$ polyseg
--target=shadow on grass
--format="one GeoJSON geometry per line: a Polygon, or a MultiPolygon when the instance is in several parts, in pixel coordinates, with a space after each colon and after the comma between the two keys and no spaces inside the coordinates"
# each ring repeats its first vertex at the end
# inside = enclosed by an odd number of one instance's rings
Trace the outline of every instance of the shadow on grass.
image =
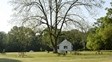
{"type": "Polygon", "coordinates": [[[22,62],[20,60],[12,59],[4,58],[0,58],[0,62],[22,62]]]}

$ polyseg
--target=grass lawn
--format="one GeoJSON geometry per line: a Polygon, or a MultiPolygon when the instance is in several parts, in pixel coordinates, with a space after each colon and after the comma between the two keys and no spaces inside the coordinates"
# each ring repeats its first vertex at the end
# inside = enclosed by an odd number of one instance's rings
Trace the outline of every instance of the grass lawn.
{"type": "Polygon", "coordinates": [[[104,51],[103,54],[99,55],[96,55],[94,51],[90,52],[91,51],[84,51],[79,53],[81,54],[79,55],[68,54],[65,56],[61,55],[61,56],[56,55],[56,54],[44,52],[30,52],[26,53],[27,56],[23,58],[16,56],[19,54],[15,52],[16,53],[12,52],[14,53],[6,53],[5,55],[1,54],[0,55],[0,62],[112,62],[112,52],[110,51],[111,52],[107,51],[104,51]]]}

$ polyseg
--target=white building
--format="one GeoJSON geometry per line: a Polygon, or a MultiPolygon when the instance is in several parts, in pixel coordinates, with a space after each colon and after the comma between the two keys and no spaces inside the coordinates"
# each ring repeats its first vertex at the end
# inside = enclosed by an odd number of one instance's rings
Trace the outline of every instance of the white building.
{"type": "Polygon", "coordinates": [[[67,51],[72,51],[72,44],[68,41],[66,39],[59,44],[58,45],[58,53],[69,52],[67,51]]]}

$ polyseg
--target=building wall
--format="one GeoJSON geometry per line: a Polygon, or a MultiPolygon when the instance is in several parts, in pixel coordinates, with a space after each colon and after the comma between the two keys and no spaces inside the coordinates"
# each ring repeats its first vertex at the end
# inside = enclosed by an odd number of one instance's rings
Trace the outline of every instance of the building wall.
{"type": "Polygon", "coordinates": [[[59,44],[58,47],[59,47],[58,52],[61,51],[71,51],[72,49],[72,45],[69,41],[65,40],[59,44]]]}

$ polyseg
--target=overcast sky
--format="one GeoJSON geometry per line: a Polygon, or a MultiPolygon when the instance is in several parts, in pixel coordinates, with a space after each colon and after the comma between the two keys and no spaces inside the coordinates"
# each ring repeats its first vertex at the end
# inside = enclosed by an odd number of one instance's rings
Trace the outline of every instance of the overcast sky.
{"type": "MultiPolygon", "coordinates": [[[[3,31],[7,33],[9,30],[10,32],[10,30],[13,26],[13,25],[9,23],[9,20],[12,18],[10,17],[12,14],[12,6],[10,6],[9,1],[10,0],[1,0],[0,3],[0,31],[3,31]]],[[[112,0],[105,0],[107,1],[104,6],[105,7],[109,7],[110,5],[110,1],[112,0]]],[[[100,16],[104,16],[106,12],[104,9],[104,8],[100,11],[102,12],[98,14],[100,14],[100,16]]],[[[91,23],[93,23],[92,21],[91,23]]]]}
{"type": "Polygon", "coordinates": [[[10,16],[12,13],[12,9],[9,3],[7,2],[10,0],[1,0],[0,3],[0,31],[3,31],[8,32],[11,28],[11,24],[9,24],[10,16]]]}

